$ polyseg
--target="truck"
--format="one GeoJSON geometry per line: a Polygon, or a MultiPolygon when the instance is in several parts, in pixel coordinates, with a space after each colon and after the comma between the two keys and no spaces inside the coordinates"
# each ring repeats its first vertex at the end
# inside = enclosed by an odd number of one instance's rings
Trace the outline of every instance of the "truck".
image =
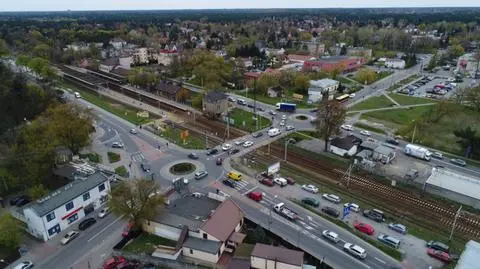
{"type": "Polygon", "coordinates": [[[290,103],[278,103],[276,104],[276,108],[278,111],[285,112],[295,112],[296,110],[296,104],[290,103]]]}
{"type": "Polygon", "coordinates": [[[428,161],[430,161],[432,153],[427,149],[419,146],[418,145],[408,144],[407,144],[404,149],[405,154],[410,156],[414,157],[428,161]]]}
{"type": "Polygon", "coordinates": [[[268,134],[270,137],[274,137],[280,134],[280,130],[277,128],[273,128],[269,130],[268,129],[268,134]]]}
{"type": "Polygon", "coordinates": [[[282,216],[292,221],[296,220],[298,218],[298,214],[292,210],[286,207],[284,203],[283,202],[275,205],[274,204],[274,208],[275,212],[276,212],[282,216]]]}

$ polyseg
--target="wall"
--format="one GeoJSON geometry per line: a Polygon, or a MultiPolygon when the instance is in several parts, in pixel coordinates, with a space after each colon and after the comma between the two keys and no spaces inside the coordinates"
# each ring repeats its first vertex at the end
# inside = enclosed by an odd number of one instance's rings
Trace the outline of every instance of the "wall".
{"type": "Polygon", "coordinates": [[[217,254],[213,254],[197,250],[188,248],[189,247],[182,247],[183,250],[182,253],[184,256],[193,258],[209,262],[213,263],[217,263],[219,258],[219,255],[217,254]],[[190,250],[194,251],[193,252],[193,254],[190,253],[190,250]]]}
{"type": "Polygon", "coordinates": [[[330,145],[330,152],[334,153],[335,154],[343,157],[347,152],[348,154],[348,151],[337,147],[335,146],[330,145]]]}
{"type": "Polygon", "coordinates": [[[25,210],[24,208],[24,215],[27,220],[27,224],[28,232],[32,235],[44,241],[48,241],[48,237],[46,232],[44,228],[42,219],[35,214],[30,208],[26,208],[25,210]]]}
{"type": "Polygon", "coordinates": [[[180,236],[182,230],[179,226],[179,228],[166,225],[157,223],[150,221],[150,225],[146,224],[144,224],[144,228],[148,228],[145,230],[150,233],[154,234],[158,236],[167,238],[173,240],[177,240],[180,236]]]}
{"type": "Polygon", "coordinates": [[[280,262],[276,262],[272,260],[265,260],[267,259],[251,256],[251,267],[257,269],[301,269],[302,267],[303,266],[298,266],[287,264],[280,262]]]}
{"type": "Polygon", "coordinates": [[[455,201],[464,204],[469,205],[475,208],[480,209],[480,200],[460,194],[449,190],[438,187],[434,185],[426,184],[426,191],[430,193],[444,197],[455,201]]]}

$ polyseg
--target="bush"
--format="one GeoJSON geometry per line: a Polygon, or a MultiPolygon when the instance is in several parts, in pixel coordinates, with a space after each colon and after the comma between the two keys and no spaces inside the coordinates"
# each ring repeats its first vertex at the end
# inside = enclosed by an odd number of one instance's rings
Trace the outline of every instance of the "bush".
{"type": "Polygon", "coordinates": [[[83,159],[87,158],[90,162],[97,163],[101,163],[102,158],[101,157],[99,154],[95,153],[89,153],[85,154],[79,154],[79,157],[83,159]]]}
{"type": "Polygon", "coordinates": [[[107,155],[108,153],[108,158],[110,163],[114,163],[120,161],[121,157],[119,154],[112,152],[108,152],[107,155]]]}
{"type": "Polygon", "coordinates": [[[128,172],[126,168],[124,167],[126,166],[121,165],[123,166],[120,166],[116,168],[115,169],[116,174],[123,177],[127,177],[128,176],[128,172]]]}

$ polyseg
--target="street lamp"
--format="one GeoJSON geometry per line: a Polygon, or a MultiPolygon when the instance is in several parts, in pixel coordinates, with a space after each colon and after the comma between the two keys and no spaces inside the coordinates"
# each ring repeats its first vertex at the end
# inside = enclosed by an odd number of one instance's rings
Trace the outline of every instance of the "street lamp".
{"type": "Polygon", "coordinates": [[[285,141],[285,149],[284,160],[286,163],[287,159],[287,155],[288,145],[293,142],[296,142],[296,140],[292,138],[289,138],[289,139],[285,141]]]}

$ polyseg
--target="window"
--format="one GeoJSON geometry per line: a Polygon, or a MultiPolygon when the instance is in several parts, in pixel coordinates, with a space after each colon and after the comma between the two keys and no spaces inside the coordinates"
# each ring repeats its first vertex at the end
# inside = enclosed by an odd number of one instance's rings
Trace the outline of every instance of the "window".
{"type": "Polygon", "coordinates": [[[51,228],[49,229],[48,230],[49,237],[50,236],[56,235],[55,234],[60,232],[60,228],[59,224],[56,225],[51,228]]]}
{"type": "Polygon", "coordinates": [[[55,213],[53,212],[50,213],[46,215],[47,222],[51,222],[50,221],[55,219],[55,213]]]}
{"type": "Polygon", "coordinates": [[[74,222],[78,219],[78,215],[76,212],[75,214],[67,218],[68,222],[68,224],[70,224],[74,222]]]}
{"type": "Polygon", "coordinates": [[[203,235],[203,239],[208,239],[208,236],[205,232],[203,235]]]}
{"type": "Polygon", "coordinates": [[[101,186],[100,184],[98,188],[100,193],[102,191],[105,190],[105,184],[101,184],[101,186]]]}
{"type": "Polygon", "coordinates": [[[194,255],[193,254],[193,249],[190,249],[190,254],[194,255]]]}
{"type": "Polygon", "coordinates": [[[90,199],[90,195],[89,192],[87,192],[83,194],[83,201],[88,201],[86,200],[90,199]]]}
{"type": "Polygon", "coordinates": [[[71,210],[71,208],[72,210],[74,206],[73,201],[71,201],[65,205],[67,211],[71,210]]]}

